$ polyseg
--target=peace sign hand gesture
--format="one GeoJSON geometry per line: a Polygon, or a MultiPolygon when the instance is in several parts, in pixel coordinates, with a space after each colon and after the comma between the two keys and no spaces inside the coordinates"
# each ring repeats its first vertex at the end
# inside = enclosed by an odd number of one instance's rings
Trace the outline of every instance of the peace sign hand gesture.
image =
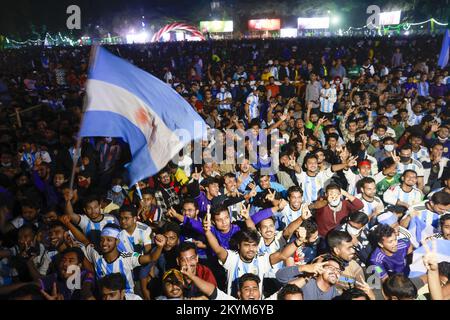
{"type": "Polygon", "coordinates": [[[276,191],[273,191],[273,192],[269,189],[268,188],[268,193],[265,198],[266,199],[271,202],[273,202],[275,199],[276,191]]]}
{"type": "Polygon", "coordinates": [[[240,210],[239,215],[245,220],[249,219],[250,217],[250,211],[251,205],[249,204],[247,208],[242,202],[240,205],[240,210]]]}
{"type": "Polygon", "coordinates": [[[425,266],[428,271],[438,271],[438,265],[437,248],[437,244],[436,240],[431,241],[432,245],[432,249],[429,248],[427,241],[422,241],[422,243],[426,253],[425,254],[422,258],[425,266]]]}
{"type": "Polygon", "coordinates": [[[311,210],[310,212],[309,206],[305,203],[303,203],[301,207],[301,216],[303,221],[308,220],[312,215],[311,210]]]}
{"type": "Polygon", "coordinates": [[[53,283],[52,291],[51,295],[44,291],[45,290],[40,290],[43,296],[48,300],[64,300],[64,298],[62,294],[58,293],[56,282],[53,283]]]}

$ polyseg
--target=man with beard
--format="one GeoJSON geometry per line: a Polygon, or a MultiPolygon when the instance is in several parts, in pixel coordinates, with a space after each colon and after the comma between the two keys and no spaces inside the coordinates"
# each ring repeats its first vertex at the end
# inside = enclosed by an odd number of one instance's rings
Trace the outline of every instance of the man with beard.
{"type": "Polygon", "coordinates": [[[426,239],[428,240],[437,239],[441,239],[450,240],[450,214],[445,214],[440,217],[439,221],[440,227],[440,232],[433,235],[426,239]]]}
{"type": "MultiPolygon", "coordinates": [[[[101,234],[100,247],[101,252],[96,251],[93,245],[84,246],[82,249],[88,259],[94,266],[97,280],[109,274],[119,272],[123,274],[126,278],[126,293],[134,293],[133,269],[140,266],[147,265],[154,261],[155,256],[149,254],[141,255],[138,253],[119,253],[118,246],[120,242],[119,237],[120,229],[118,226],[111,224],[107,224],[103,229],[101,234]]],[[[162,235],[157,235],[155,239],[159,255],[166,244],[166,238],[162,235]]]]}
{"type": "Polygon", "coordinates": [[[356,280],[363,283],[365,279],[363,270],[359,264],[355,260],[356,256],[356,252],[354,248],[352,236],[348,232],[344,231],[332,230],[327,236],[327,243],[331,254],[337,258],[340,259],[343,265],[344,269],[341,275],[337,286],[339,290],[349,289],[356,284],[356,280]]]}
{"type": "Polygon", "coordinates": [[[74,225],[79,226],[88,239],[99,249],[100,243],[100,234],[105,225],[110,223],[117,224],[117,221],[115,217],[109,214],[102,214],[99,200],[96,196],[92,195],[86,198],[83,207],[85,215],[80,215],[74,212],[71,201],[73,197],[73,192],[63,194],[66,201],[65,214],[70,216],[71,221],[74,225]]]}
{"type": "Polygon", "coordinates": [[[401,179],[401,183],[402,184],[390,187],[384,194],[384,202],[391,205],[399,205],[408,208],[412,206],[421,202],[423,197],[422,192],[416,188],[417,181],[418,181],[416,172],[411,170],[406,170],[402,175],[401,179]]]}
{"type": "MultiPolygon", "coordinates": [[[[217,283],[214,275],[208,267],[203,265],[199,263],[197,252],[197,248],[194,243],[188,242],[184,242],[180,247],[178,251],[177,263],[181,270],[188,268],[190,269],[190,272],[194,274],[203,280],[208,282],[212,284],[217,287],[217,283]]],[[[187,278],[185,281],[186,291],[185,296],[189,298],[202,296],[203,294],[199,289],[192,281],[191,279],[187,278]]]]}
{"type": "Polygon", "coordinates": [[[400,239],[399,241],[394,229],[388,225],[380,223],[371,235],[373,238],[374,244],[376,242],[378,246],[371,255],[370,261],[370,265],[375,266],[375,270],[379,278],[384,281],[391,275],[398,273],[402,273],[407,276],[409,272],[409,267],[406,260],[407,255],[413,251],[410,241],[407,239],[400,239]]]}
{"type": "Polygon", "coordinates": [[[326,187],[326,196],[327,204],[316,211],[316,220],[318,227],[319,235],[324,238],[328,233],[339,225],[343,218],[347,217],[350,213],[361,210],[364,206],[362,201],[353,196],[335,184],[331,184],[326,187]],[[345,196],[347,200],[342,200],[341,196],[345,196]]]}
{"type": "Polygon", "coordinates": [[[170,170],[167,168],[163,168],[158,174],[158,182],[156,188],[155,196],[157,205],[161,210],[163,215],[163,220],[166,213],[170,207],[178,206],[180,203],[180,196],[181,188],[178,183],[172,180],[170,170]]]}
{"type": "MultiPolygon", "coordinates": [[[[236,235],[236,239],[238,246],[238,252],[226,249],[220,245],[216,237],[211,231],[211,221],[208,219],[204,219],[203,226],[208,243],[217,256],[219,261],[227,271],[228,284],[227,293],[236,296],[238,291],[237,288],[238,280],[244,273],[252,273],[263,279],[264,275],[277,263],[286,259],[293,255],[296,249],[303,243],[297,240],[288,245],[283,249],[271,254],[267,254],[257,255],[257,249],[260,239],[259,234],[254,230],[239,231],[236,235]]],[[[259,284],[262,293],[262,282],[259,284]]]]}

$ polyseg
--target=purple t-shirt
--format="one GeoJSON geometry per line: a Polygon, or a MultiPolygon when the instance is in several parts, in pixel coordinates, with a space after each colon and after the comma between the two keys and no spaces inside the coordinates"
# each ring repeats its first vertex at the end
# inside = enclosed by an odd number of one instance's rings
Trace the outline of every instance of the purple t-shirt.
{"type": "Polygon", "coordinates": [[[386,255],[378,246],[372,254],[370,260],[370,265],[374,265],[376,267],[375,271],[379,274],[380,278],[384,278],[387,275],[392,275],[398,273],[402,273],[407,276],[409,273],[409,267],[406,261],[406,257],[410,246],[410,241],[406,239],[400,239],[398,242],[398,250],[391,256],[386,255]]]}

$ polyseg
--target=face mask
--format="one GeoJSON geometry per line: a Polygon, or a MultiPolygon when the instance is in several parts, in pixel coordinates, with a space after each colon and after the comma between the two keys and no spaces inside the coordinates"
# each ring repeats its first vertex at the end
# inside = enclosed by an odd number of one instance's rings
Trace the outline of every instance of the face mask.
{"type": "Polygon", "coordinates": [[[119,185],[115,185],[114,187],[113,185],[112,191],[115,193],[120,193],[122,191],[122,187],[119,185]]]}
{"type": "Polygon", "coordinates": [[[10,162],[6,163],[3,163],[2,161],[1,166],[6,167],[11,167],[12,164],[10,162]]]}
{"type": "Polygon", "coordinates": [[[348,224],[347,225],[346,229],[347,231],[350,235],[355,236],[359,235],[362,229],[357,229],[348,224]]]}
{"type": "Polygon", "coordinates": [[[392,152],[394,149],[394,145],[385,145],[384,148],[385,151],[388,152],[392,152]]]}
{"type": "Polygon", "coordinates": [[[231,83],[233,84],[230,84],[230,87],[233,88],[235,87],[235,84],[231,83]]]}
{"type": "Polygon", "coordinates": [[[223,93],[225,92],[225,88],[220,88],[220,92],[223,93]]]}
{"type": "Polygon", "coordinates": [[[400,159],[402,163],[406,163],[409,162],[410,158],[411,157],[408,157],[400,156],[400,159]]]}
{"type": "Polygon", "coordinates": [[[338,199],[332,201],[328,201],[330,206],[335,207],[336,207],[340,204],[341,200],[341,199],[338,198],[338,199]]]}

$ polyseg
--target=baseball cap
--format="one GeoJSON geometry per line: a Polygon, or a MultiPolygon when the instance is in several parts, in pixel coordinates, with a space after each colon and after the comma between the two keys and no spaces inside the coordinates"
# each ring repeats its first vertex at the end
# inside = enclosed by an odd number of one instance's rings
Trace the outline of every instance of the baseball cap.
{"type": "Polygon", "coordinates": [[[371,162],[368,160],[363,160],[358,163],[358,168],[361,168],[363,166],[367,166],[371,167],[371,162]]]}

